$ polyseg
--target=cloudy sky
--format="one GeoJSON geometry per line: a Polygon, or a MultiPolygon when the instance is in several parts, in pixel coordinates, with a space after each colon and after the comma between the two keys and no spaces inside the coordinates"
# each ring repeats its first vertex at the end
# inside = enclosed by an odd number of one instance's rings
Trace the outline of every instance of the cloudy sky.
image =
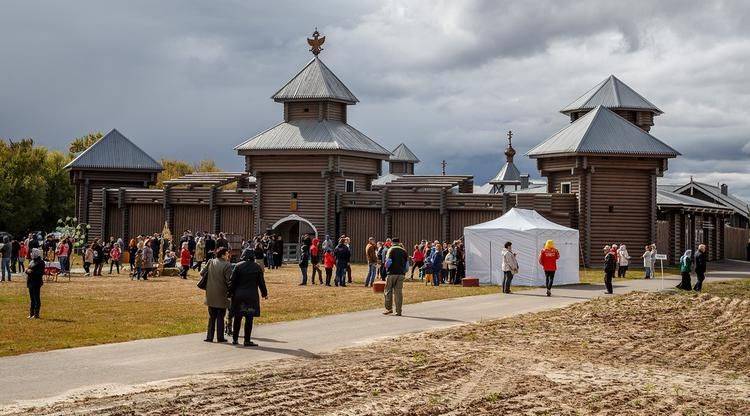
{"type": "Polygon", "coordinates": [[[731,191],[750,200],[750,6],[747,2],[625,1],[558,2],[554,1],[288,1],[15,1],[3,0],[0,16],[0,138],[32,137],[47,147],[63,149],[74,136],[117,128],[153,156],[191,160],[214,159],[226,170],[240,170],[243,163],[231,148],[280,120],[283,108],[268,98],[311,58],[305,39],[316,26],[327,38],[321,57],[362,101],[350,110],[350,123],[389,149],[405,141],[422,160],[417,173],[438,173],[441,159],[447,159],[449,173],[471,173],[481,184],[496,173],[504,159],[505,131],[513,129],[519,169],[538,177],[535,166],[523,153],[568,123],[558,110],[613,73],[666,112],[657,118],[652,133],[684,154],[671,164],[665,181],[682,182],[691,176],[710,183],[727,182],[731,191]]]}

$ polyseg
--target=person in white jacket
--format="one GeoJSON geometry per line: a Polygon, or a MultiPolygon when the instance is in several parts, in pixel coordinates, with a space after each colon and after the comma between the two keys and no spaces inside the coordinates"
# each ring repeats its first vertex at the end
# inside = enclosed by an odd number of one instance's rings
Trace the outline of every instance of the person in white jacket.
{"type": "Polygon", "coordinates": [[[644,271],[645,275],[644,279],[650,279],[653,273],[652,264],[652,253],[651,249],[652,249],[650,245],[646,245],[644,252],[642,255],[644,271]]]}
{"type": "Polygon", "coordinates": [[[621,278],[625,278],[628,267],[630,258],[625,244],[622,244],[618,250],[618,257],[619,265],[618,272],[617,276],[621,278]]]}
{"type": "Polygon", "coordinates": [[[517,254],[512,251],[512,243],[509,241],[504,244],[502,263],[502,270],[504,275],[503,280],[503,293],[509,294],[511,293],[510,289],[512,280],[514,274],[518,273],[518,265],[516,257],[517,254]]]}

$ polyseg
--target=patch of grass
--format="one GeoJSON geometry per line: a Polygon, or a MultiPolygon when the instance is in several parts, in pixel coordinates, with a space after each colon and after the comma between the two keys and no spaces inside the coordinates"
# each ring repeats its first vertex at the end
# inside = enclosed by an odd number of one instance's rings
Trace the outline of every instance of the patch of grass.
{"type": "MultiPolygon", "coordinates": [[[[55,283],[45,283],[42,289],[42,320],[28,320],[28,292],[23,278],[14,275],[14,282],[0,284],[0,357],[32,352],[201,332],[206,328],[207,312],[204,302],[204,292],[196,287],[198,273],[191,270],[188,281],[174,277],[163,277],[142,281],[133,281],[125,274],[97,277],[74,276],[69,283],[67,277],[55,283]]],[[[277,270],[267,270],[266,277],[270,300],[262,302],[262,316],[255,321],[261,324],[300,319],[382,307],[383,296],[363,287],[367,269],[366,265],[353,265],[354,283],[345,288],[328,287],[317,285],[299,286],[299,269],[292,264],[277,270]]],[[[404,304],[410,304],[432,300],[496,293],[500,292],[499,286],[486,286],[471,288],[449,285],[437,287],[425,286],[423,282],[407,280],[404,285],[404,304]]]]}
{"type": "Polygon", "coordinates": [[[484,400],[490,403],[494,403],[499,401],[503,399],[503,397],[500,393],[494,392],[493,392],[484,397],[484,400]]]}
{"type": "MultiPolygon", "coordinates": [[[[702,292],[717,296],[745,299],[750,299],[750,279],[739,279],[735,280],[731,280],[725,281],[704,283],[702,290],[702,292]]],[[[691,292],[683,292],[688,294],[691,292]]]]}
{"type": "Polygon", "coordinates": [[[415,365],[419,366],[426,365],[428,360],[428,357],[426,353],[419,351],[413,353],[412,358],[415,365]]]}

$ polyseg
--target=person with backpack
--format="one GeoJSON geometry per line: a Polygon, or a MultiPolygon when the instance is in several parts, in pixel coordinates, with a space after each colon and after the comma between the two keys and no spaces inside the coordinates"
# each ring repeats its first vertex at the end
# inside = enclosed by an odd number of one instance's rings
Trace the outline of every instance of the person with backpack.
{"type": "Polygon", "coordinates": [[[546,296],[551,296],[551,287],[552,289],[555,273],[557,268],[556,263],[560,256],[559,251],[555,248],[553,240],[547,240],[539,256],[539,263],[542,265],[545,275],[546,296]]]}
{"type": "Polygon", "coordinates": [[[384,315],[389,315],[393,313],[393,304],[395,299],[395,316],[402,316],[403,294],[403,285],[408,267],[408,254],[401,244],[399,238],[393,238],[391,247],[386,254],[386,266],[388,274],[384,291],[384,302],[385,310],[384,315]]]}

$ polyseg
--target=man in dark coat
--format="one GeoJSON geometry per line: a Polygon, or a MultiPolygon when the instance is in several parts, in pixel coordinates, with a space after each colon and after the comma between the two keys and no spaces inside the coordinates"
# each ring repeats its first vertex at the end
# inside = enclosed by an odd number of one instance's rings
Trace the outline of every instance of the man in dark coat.
{"type": "Polygon", "coordinates": [[[43,280],[45,265],[44,259],[42,257],[40,249],[35,248],[30,255],[32,259],[31,262],[26,270],[27,276],[27,287],[29,291],[30,299],[30,310],[28,318],[31,319],[39,319],[41,304],[41,288],[43,284],[43,280]]]}
{"type": "Polygon", "coordinates": [[[264,299],[268,299],[268,293],[264,278],[263,268],[254,261],[254,253],[250,250],[246,250],[240,262],[234,267],[229,286],[229,294],[231,298],[231,311],[233,318],[232,344],[237,345],[242,318],[245,317],[244,334],[244,346],[257,346],[257,344],[251,341],[251,335],[254,317],[260,317],[260,301],[259,292],[264,299]]]}
{"type": "Polygon", "coordinates": [[[216,246],[216,242],[213,238],[211,234],[206,234],[205,243],[205,259],[208,260],[212,259],[214,257],[216,246]]]}
{"type": "Polygon", "coordinates": [[[606,252],[604,260],[604,268],[605,276],[604,280],[607,294],[613,294],[613,287],[612,282],[614,275],[616,267],[616,250],[613,248],[609,248],[609,251],[606,252]]]}
{"type": "Polygon", "coordinates": [[[701,291],[703,282],[705,277],[707,258],[705,251],[706,251],[706,247],[704,244],[700,244],[698,248],[697,252],[695,256],[695,271],[697,278],[697,282],[693,288],[697,292],[701,291]]]}
{"type": "Polygon", "coordinates": [[[346,285],[346,273],[349,266],[351,255],[350,249],[346,246],[344,238],[340,238],[338,246],[334,250],[334,255],[336,262],[336,274],[335,285],[345,287],[346,285]]]}

